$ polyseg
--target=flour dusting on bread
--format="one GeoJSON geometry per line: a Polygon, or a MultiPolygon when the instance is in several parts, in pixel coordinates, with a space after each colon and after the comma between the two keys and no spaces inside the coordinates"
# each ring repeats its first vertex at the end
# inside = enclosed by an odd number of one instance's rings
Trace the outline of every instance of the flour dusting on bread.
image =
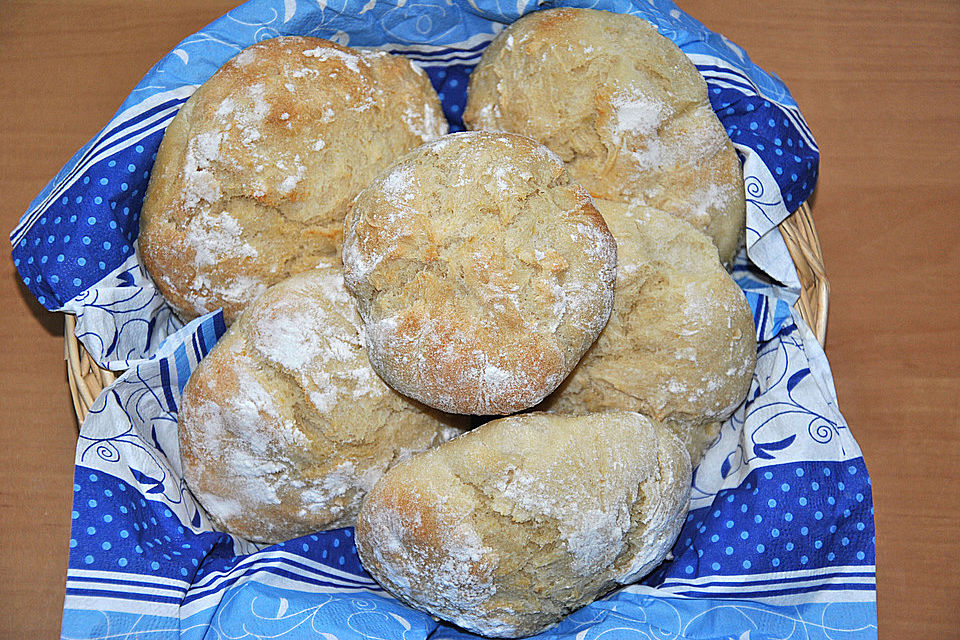
{"type": "Polygon", "coordinates": [[[457,413],[509,413],[531,406],[555,388],[599,333],[612,310],[617,249],[587,190],[570,181],[559,158],[531,139],[507,134],[459,133],[431,142],[399,160],[358,196],[345,223],[343,258],[346,285],[355,296],[366,327],[366,341],[372,365],[391,386],[433,407],[457,413]]]}
{"type": "Polygon", "coordinates": [[[636,16],[595,10],[562,8],[531,12],[505,29],[487,48],[471,77],[464,119],[469,130],[507,130],[532,137],[559,154],[574,180],[581,182],[595,198],[653,206],[691,222],[715,242],[723,264],[731,263],[744,233],[746,205],[742,171],[736,151],[710,105],[706,83],[694,64],[671,40],[659,34],[652,24],[636,16]]]}
{"type": "Polygon", "coordinates": [[[229,531],[257,541],[277,542],[321,529],[352,525],[363,496],[390,466],[461,433],[466,422],[424,408],[390,389],[371,368],[363,346],[360,319],[337,267],[325,263],[274,286],[258,297],[200,364],[185,388],[180,416],[180,443],[186,481],[216,523],[229,531]]]}
{"type": "Polygon", "coordinates": [[[354,196],[396,157],[447,132],[439,101],[428,79],[409,60],[382,52],[356,51],[315,37],[285,36],[254,43],[222,67],[190,97],[168,127],[156,159],[141,217],[139,250],[144,264],[165,297],[185,320],[223,306],[228,325],[266,287],[336,256],[341,243],[343,218],[354,196]],[[229,211],[242,242],[253,250],[239,257],[194,221],[205,216],[217,216],[229,211]]]}
{"type": "Polygon", "coordinates": [[[635,580],[664,559],[683,522],[689,499],[691,470],[689,458],[681,442],[660,424],[635,413],[620,412],[578,417],[528,413],[494,421],[393,468],[369,492],[357,520],[356,541],[363,565],[383,585],[404,602],[479,634],[497,637],[527,636],[550,627],[566,614],[623,583],[635,580]]]}

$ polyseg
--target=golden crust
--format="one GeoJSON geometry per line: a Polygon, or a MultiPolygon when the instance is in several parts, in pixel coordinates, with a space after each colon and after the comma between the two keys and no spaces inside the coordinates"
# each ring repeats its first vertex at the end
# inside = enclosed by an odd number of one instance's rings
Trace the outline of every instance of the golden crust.
{"type": "Polygon", "coordinates": [[[578,417],[531,413],[496,420],[395,467],[383,477],[365,499],[356,524],[356,542],[363,565],[377,581],[404,602],[483,636],[516,637],[541,632],[571,612],[618,586],[640,580],[664,559],[683,525],[689,500],[691,473],[690,459],[679,440],[660,424],[637,413],[615,412],[578,417]]]}
{"type": "Polygon", "coordinates": [[[659,420],[676,431],[687,446],[695,465],[718,434],[719,423],[728,418],[748,394],[756,362],[756,338],[752,314],[743,293],[718,261],[715,247],[688,223],[650,207],[595,200],[618,244],[618,271],[613,312],[604,331],[570,376],[539,408],[543,410],[580,413],[618,409],[640,411],[659,420]]]}
{"type": "Polygon", "coordinates": [[[226,63],[192,95],[171,123],[161,144],[141,215],[139,249],[142,261],[162,293],[185,320],[223,306],[228,324],[234,320],[245,305],[268,286],[335,256],[341,243],[342,221],[351,200],[377,173],[404,152],[447,132],[438,99],[425,75],[408,60],[381,52],[352,50],[322,39],[290,36],[267,40],[249,47],[226,63]]]}
{"type": "Polygon", "coordinates": [[[436,412],[391,390],[370,367],[359,334],[361,323],[337,267],[321,266],[273,286],[251,304],[190,376],[181,404],[179,437],[184,476],[191,490],[220,529],[260,542],[277,542],[319,530],[352,525],[363,496],[389,467],[401,460],[460,433],[468,421],[436,412]]]}
{"type": "Polygon", "coordinates": [[[570,181],[558,157],[531,139],[508,134],[467,133],[451,135],[426,145],[401,159],[359,195],[346,219],[343,256],[345,281],[358,300],[372,365],[392,387],[431,406],[454,413],[507,414],[535,405],[561,382],[597,336],[609,317],[616,260],[615,242],[585,189],[570,181]]]}
{"type": "Polygon", "coordinates": [[[652,25],[634,16],[593,10],[564,8],[534,12],[513,23],[491,43],[471,76],[464,120],[469,129],[502,130],[528,135],[546,145],[564,160],[572,176],[598,198],[650,205],[685,219],[714,240],[724,264],[730,263],[742,241],[745,221],[745,200],[741,165],[733,147],[709,103],[706,84],[696,68],[675,44],[658,34],[652,25]]]}

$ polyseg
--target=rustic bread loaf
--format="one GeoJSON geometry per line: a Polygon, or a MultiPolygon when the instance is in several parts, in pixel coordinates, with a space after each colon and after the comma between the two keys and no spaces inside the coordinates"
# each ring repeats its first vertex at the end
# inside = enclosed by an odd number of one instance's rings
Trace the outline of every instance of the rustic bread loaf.
{"type": "Polygon", "coordinates": [[[390,465],[460,433],[466,422],[463,418],[440,414],[394,392],[371,369],[360,339],[360,320],[337,267],[321,265],[270,288],[253,302],[193,372],[185,389],[179,416],[179,439],[184,478],[217,527],[254,541],[277,542],[323,529],[352,525],[363,496],[390,465]]]}
{"type": "Polygon", "coordinates": [[[357,198],[345,221],[343,260],[346,285],[355,296],[365,325],[367,347],[373,368],[395,389],[430,406],[449,412],[472,414],[507,414],[531,407],[556,388],[596,338],[611,312],[616,264],[616,245],[587,191],[571,180],[557,155],[531,139],[511,134],[468,132],[443,137],[408,154],[373,181],[357,198]]]}
{"type": "Polygon", "coordinates": [[[539,408],[566,413],[622,409],[639,411],[663,421],[685,442],[695,466],[719,433],[719,423],[728,418],[748,394],[756,362],[756,337],[752,314],[742,291],[719,263],[716,250],[706,237],[682,220],[643,205],[631,205],[595,200],[618,244],[618,268],[614,309],[607,326],[570,376],[539,408]]]}
{"type": "Polygon", "coordinates": [[[262,41],[243,50],[224,65],[190,97],[168,127],[157,156],[140,219],[139,253],[144,265],[165,298],[185,320],[222,307],[229,325],[256,295],[290,275],[335,258],[341,241],[343,216],[352,198],[379,172],[400,155],[448,130],[436,95],[424,73],[406,59],[381,52],[353,50],[322,39],[289,36],[262,41]]]}
{"type": "Polygon", "coordinates": [[[729,139],[709,103],[706,83],[692,62],[672,41],[660,35],[652,25],[638,17],[595,10],[563,8],[532,12],[505,29],[486,50],[471,76],[464,120],[470,129],[513,131],[536,139],[558,154],[567,165],[573,179],[584,185],[594,197],[650,205],[685,219],[712,238],[725,265],[732,260],[743,237],[745,221],[745,199],[741,164],[729,139]]]}
{"type": "Polygon", "coordinates": [[[656,567],[667,555],[686,517],[691,484],[691,464],[682,443],[658,422],[633,412],[612,412],[579,417],[530,413],[497,420],[400,464],[383,476],[364,500],[356,526],[356,543],[363,565],[379,583],[404,602],[475,633],[495,637],[516,637],[537,633],[617,586],[634,582],[656,567]]]}

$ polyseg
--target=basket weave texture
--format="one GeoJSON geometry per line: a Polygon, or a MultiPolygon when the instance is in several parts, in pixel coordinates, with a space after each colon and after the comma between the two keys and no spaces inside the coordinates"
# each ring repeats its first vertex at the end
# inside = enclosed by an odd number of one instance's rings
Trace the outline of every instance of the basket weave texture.
{"type": "MultiPolygon", "coordinates": [[[[813,221],[810,208],[805,202],[800,208],[781,223],[779,228],[796,268],[801,285],[801,295],[795,306],[803,320],[811,327],[820,343],[824,343],[826,335],[829,289],[824,266],[820,242],[813,221]]],[[[65,359],[67,364],[68,382],[78,422],[82,423],[98,395],[117,378],[117,374],[99,367],[88,354],[75,335],[76,318],[66,314],[65,327],[65,359]]]]}

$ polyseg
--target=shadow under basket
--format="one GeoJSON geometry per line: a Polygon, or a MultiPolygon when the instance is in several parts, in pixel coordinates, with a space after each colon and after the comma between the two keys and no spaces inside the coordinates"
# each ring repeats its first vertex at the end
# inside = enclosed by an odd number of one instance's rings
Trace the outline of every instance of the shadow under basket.
{"type": "MultiPolygon", "coordinates": [[[[795,266],[801,285],[801,294],[795,306],[803,320],[809,325],[822,345],[825,341],[828,309],[829,287],[823,262],[821,246],[813,221],[810,208],[805,202],[798,210],[789,216],[780,224],[779,228],[795,266]]],[[[76,317],[72,315],[65,315],[65,359],[67,364],[68,382],[78,423],[82,423],[100,392],[114,381],[118,374],[101,368],[95,363],[75,336],[76,317]]]]}

